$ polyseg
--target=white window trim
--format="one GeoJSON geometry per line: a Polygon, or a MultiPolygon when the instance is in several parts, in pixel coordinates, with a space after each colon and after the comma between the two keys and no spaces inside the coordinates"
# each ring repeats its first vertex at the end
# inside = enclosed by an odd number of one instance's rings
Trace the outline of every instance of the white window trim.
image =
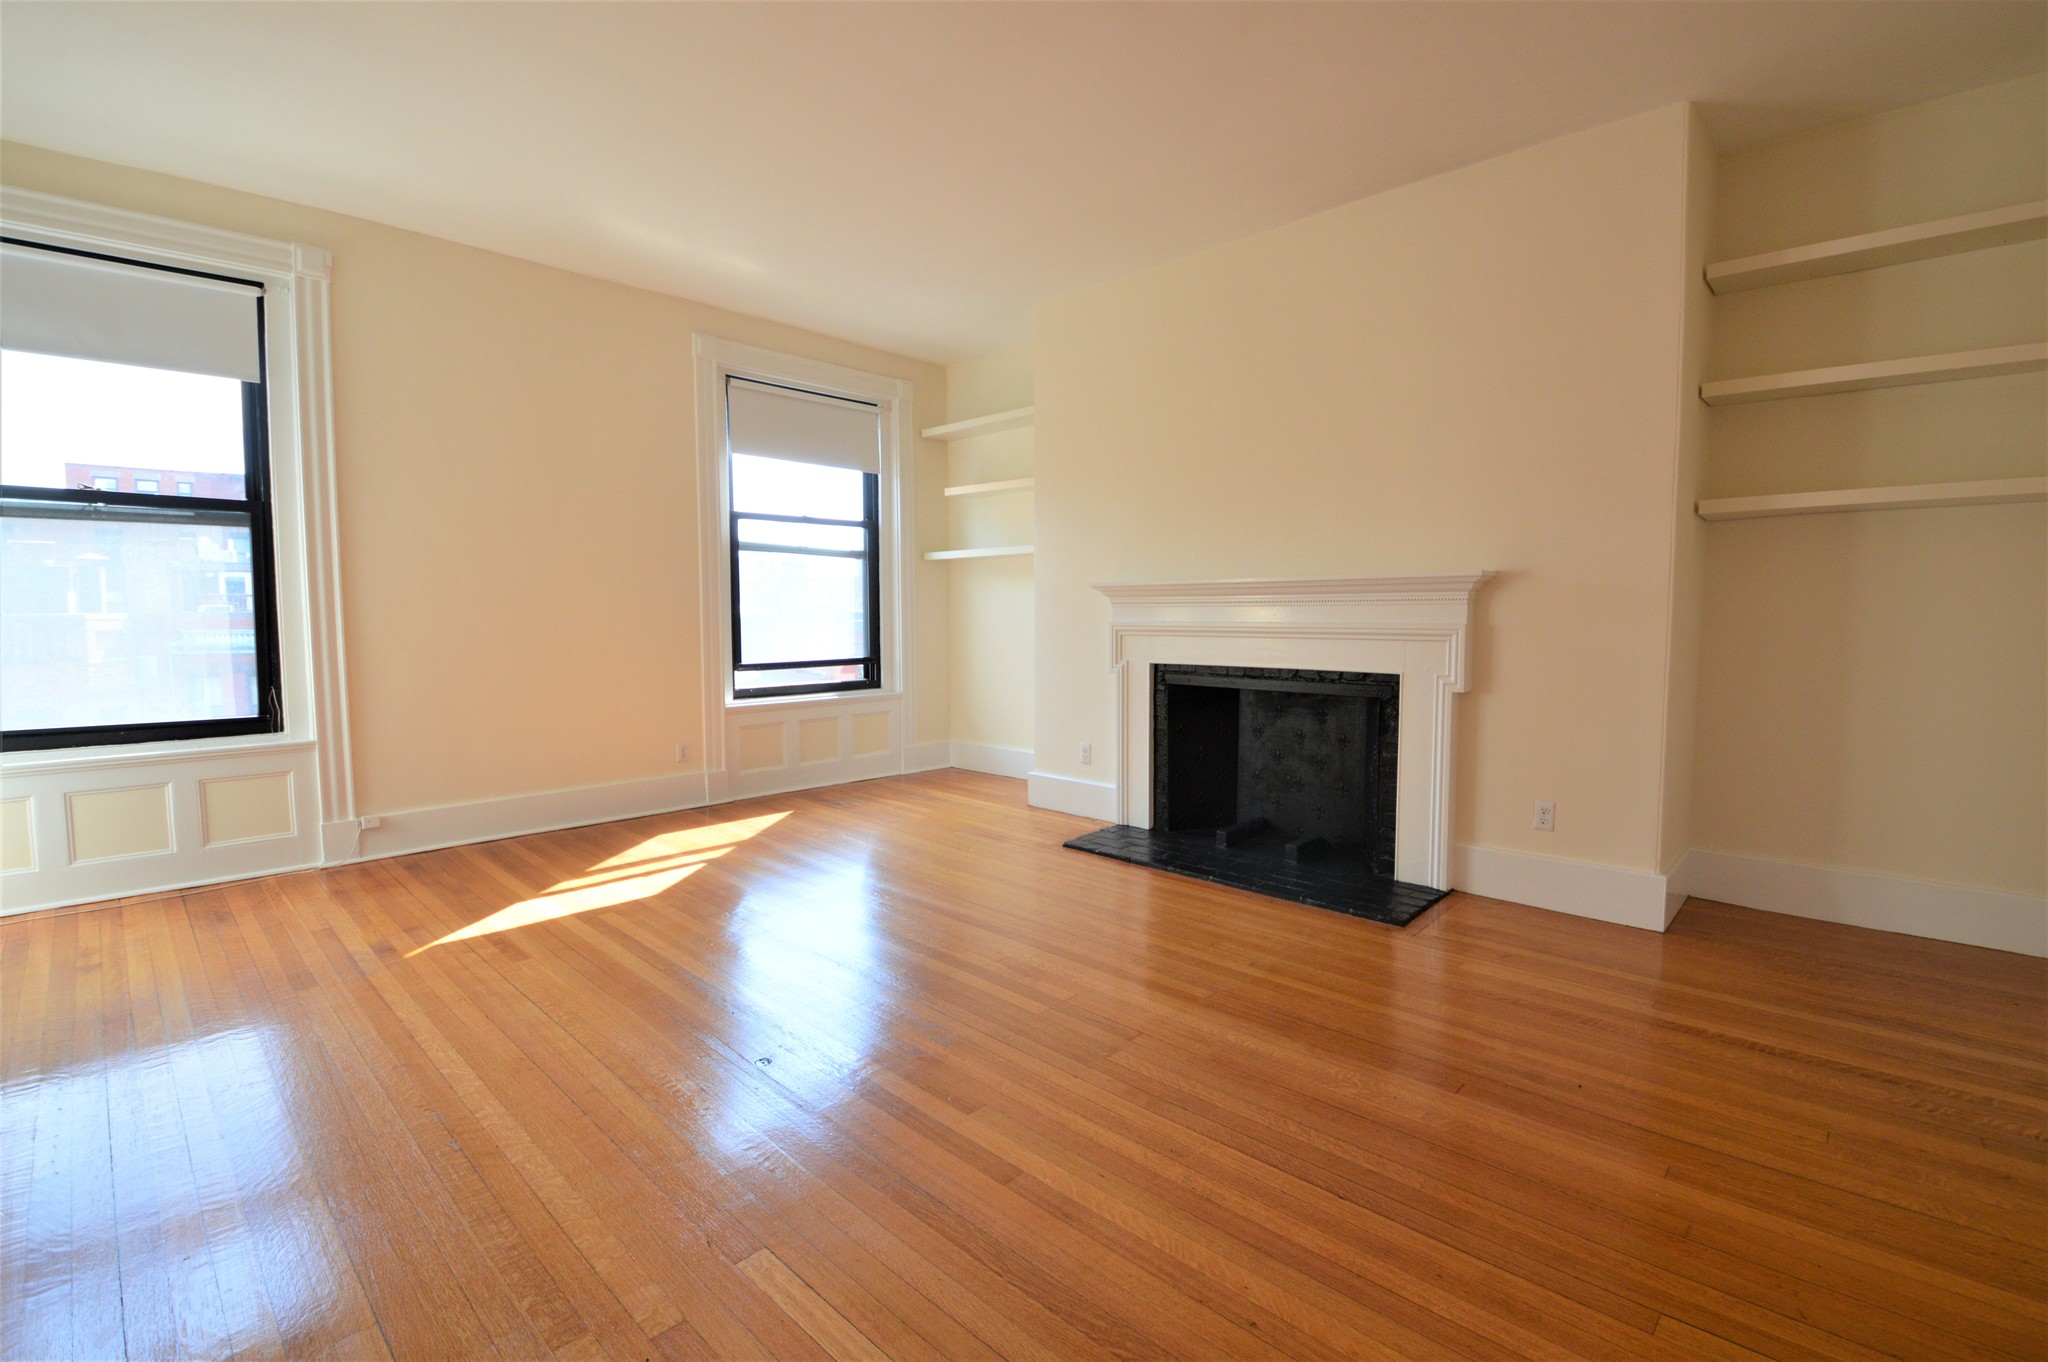
{"type": "Polygon", "coordinates": [[[895,710],[897,770],[901,768],[901,750],[912,741],[915,709],[913,666],[915,525],[914,390],[911,382],[700,334],[694,336],[701,603],[704,687],[704,762],[709,796],[716,803],[730,791],[727,715],[818,714],[887,706],[895,710]],[[726,377],[750,378],[878,404],[881,424],[881,462],[878,494],[882,685],[878,688],[806,696],[736,699],[732,693],[730,562],[726,537],[730,520],[730,476],[726,445],[726,377]]]}
{"type": "Polygon", "coordinates": [[[8,187],[0,190],[0,229],[18,239],[253,279],[265,285],[266,365],[284,732],[272,735],[182,740],[108,747],[0,753],[0,776],[40,783],[90,773],[97,781],[113,771],[211,759],[246,763],[254,753],[311,759],[308,778],[315,807],[306,865],[342,859],[353,839],[354,797],[349,745],[335,491],[329,308],[329,251],[8,187]]]}

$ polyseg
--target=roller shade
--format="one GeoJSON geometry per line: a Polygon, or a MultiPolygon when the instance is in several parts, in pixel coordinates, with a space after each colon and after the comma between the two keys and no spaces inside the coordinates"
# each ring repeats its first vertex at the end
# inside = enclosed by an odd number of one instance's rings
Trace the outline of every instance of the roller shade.
{"type": "Polygon", "coordinates": [[[831,465],[872,474],[879,472],[879,408],[866,404],[731,378],[727,388],[728,438],[732,453],[831,465]]]}
{"type": "Polygon", "coordinates": [[[122,264],[9,243],[0,246],[0,346],[9,349],[231,378],[249,382],[261,380],[260,287],[207,279],[139,265],[122,264]]]}

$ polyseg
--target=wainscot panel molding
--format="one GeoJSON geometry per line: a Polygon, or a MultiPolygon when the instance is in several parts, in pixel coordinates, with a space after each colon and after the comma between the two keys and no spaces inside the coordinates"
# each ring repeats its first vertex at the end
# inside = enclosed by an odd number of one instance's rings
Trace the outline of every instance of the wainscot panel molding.
{"type": "Polygon", "coordinates": [[[1696,849],[1688,852],[1671,879],[1688,896],[1766,911],[2036,956],[2048,956],[2048,898],[1696,849]]]}
{"type": "MultiPolygon", "coordinates": [[[[825,696],[779,701],[737,702],[724,706],[726,768],[712,772],[707,794],[717,802],[899,774],[909,771],[913,745],[905,742],[902,697],[882,692],[855,692],[846,697],[825,696]]],[[[939,751],[937,765],[944,765],[943,743],[939,751]]]]}
{"type": "Polygon", "coordinates": [[[1683,896],[1673,892],[1665,876],[1639,870],[1542,856],[1538,854],[1460,844],[1455,848],[1452,883],[1458,890],[1475,895],[1658,932],[1666,930],[1682,904],[1683,896]]]}
{"type": "MultiPolygon", "coordinates": [[[[1117,679],[1114,821],[1134,827],[1152,827],[1152,669],[1161,664],[1257,667],[1394,674],[1400,677],[1399,763],[1395,823],[1395,879],[1449,889],[1454,696],[1467,688],[1470,600],[1488,572],[1388,577],[1270,579],[1094,584],[1111,606],[1111,664],[1117,679]]],[[[1033,774],[1032,801],[1038,803],[1039,776],[1033,774]]]]}
{"type": "Polygon", "coordinates": [[[52,760],[9,767],[5,775],[6,798],[25,801],[32,853],[26,866],[0,874],[0,915],[162,892],[311,867],[323,861],[316,749],[312,741],[244,742],[234,747],[160,754],[150,759],[129,755],[83,759],[64,753],[36,753],[52,760]],[[94,795],[150,790],[164,803],[167,837],[111,856],[94,854],[100,835],[91,826],[94,795]],[[281,795],[274,832],[258,836],[210,835],[205,816],[209,786],[253,778],[274,780],[281,795]]]}

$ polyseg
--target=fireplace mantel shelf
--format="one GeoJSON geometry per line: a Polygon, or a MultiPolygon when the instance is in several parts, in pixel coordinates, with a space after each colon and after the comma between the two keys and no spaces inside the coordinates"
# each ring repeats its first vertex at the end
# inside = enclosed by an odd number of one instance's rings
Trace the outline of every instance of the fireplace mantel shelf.
{"type": "Polygon", "coordinates": [[[1451,574],[1331,578],[1263,578],[1190,581],[1094,583],[1092,588],[1113,601],[1170,603],[1195,602],[1227,604],[1309,600],[1333,602],[1374,599],[1467,600],[1491,572],[1451,574]]]}

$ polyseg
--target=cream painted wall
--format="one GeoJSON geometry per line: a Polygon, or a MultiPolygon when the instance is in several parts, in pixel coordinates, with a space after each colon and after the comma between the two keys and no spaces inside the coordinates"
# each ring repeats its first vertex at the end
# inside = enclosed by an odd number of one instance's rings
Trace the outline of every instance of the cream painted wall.
{"type": "MultiPolygon", "coordinates": [[[[703,751],[691,337],[696,331],[910,380],[917,385],[915,425],[933,425],[947,409],[942,368],[772,323],[318,210],[8,143],[0,159],[5,184],[331,249],[335,412],[352,738],[359,813],[382,813],[676,774],[675,743],[703,751]]],[[[947,583],[942,567],[918,562],[916,741],[949,737],[947,583]]],[[[917,441],[920,518],[943,514],[944,446],[917,441]]]]}
{"type": "Polygon", "coordinates": [[[947,420],[958,420],[1032,405],[1034,398],[1034,347],[1029,341],[992,354],[953,363],[947,367],[949,403],[947,420]]]}
{"type": "MultiPolygon", "coordinates": [[[[956,742],[990,745],[1028,753],[1033,749],[1033,667],[1034,559],[1028,556],[951,562],[952,736],[956,742]]],[[[1029,343],[948,367],[949,420],[961,420],[1033,404],[1033,350],[1029,343]]],[[[1035,495],[1026,493],[954,500],[941,524],[945,547],[961,547],[1034,542],[1035,495]]],[[[950,446],[948,483],[964,484],[1034,476],[1036,431],[1027,428],[957,441],[950,446]]]]}
{"type": "Polygon", "coordinates": [[[1108,780],[1107,767],[1078,763],[1079,742],[1106,752],[1113,738],[1106,606],[1090,582],[1496,570],[1477,604],[1472,691],[1460,699],[1455,837],[1459,842],[1653,871],[1661,868],[1673,650],[1674,531],[1680,415],[1689,110],[1674,106],[1446,174],[1045,304],[1038,313],[1037,737],[1039,770],[1073,779],[1108,780]],[[1557,831],[1533,831],[1531,802],[1556,800],[1557,831]]]}
{"type": "MultiPolygon", "coordinates": [[[[2048,522],[2038,505],[1887,512],[1717,524],[1708,529],[1694,842],[1705,850],[2037,895],[2048,885],[2048,522]]],[[[2048,197],[2048,81],[2039,76],[1849,122],[1720,158],[1713,253],[1727,257],[2048,197]]],[[[2048,473],[2048,376],[2032,374],[1713,410],[1705,495],[1724,496],[2048,473]]],[[[2036,242],[1729,296],[1714,302],[1714,377],[2040,340],[2048,334],[2048,246],[2036,242]]]]}
{"type": "Polygon", "coordinates": [[[1667,668],[1662,821],[1658,857],[1660,871],[1669,875],[1692,846],[1698,703],[1699,655],[1707,531],[1695,512],[1706,465],[1709,410],[1697,395],[1710,356],[1713,297],[1703,278],[1709,258],[1717,165],[1713,144],[1697,107],[1688,119],[1685,152],[1686,220],[1680,265],[1684,291],[1677,388],[1674,398],[1678,415],[1671,513],[1673,520],[1671,615],[1667,668]]]}

